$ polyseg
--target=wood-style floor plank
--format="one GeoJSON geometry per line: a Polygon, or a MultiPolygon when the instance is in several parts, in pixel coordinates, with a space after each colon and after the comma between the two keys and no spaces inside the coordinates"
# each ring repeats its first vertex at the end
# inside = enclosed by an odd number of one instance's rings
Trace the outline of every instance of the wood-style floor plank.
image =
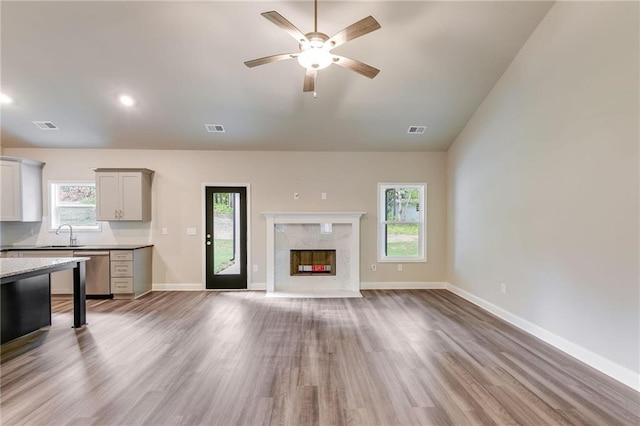
{"type": "Polygon", "coordinates": [[[640,394],[611,379],[444,290],[409,290],[405,291],[365,291],[363,299],[266,299],[263,292],[155,292],[137,300],[89,300],[87,328],[72,330],[72,302],[68,299],[54,299],[53,326],[1,347],[0,374],[0,424],[72,425],[109,424],[144,425],[606,425],[640,425],[640,394]]]}

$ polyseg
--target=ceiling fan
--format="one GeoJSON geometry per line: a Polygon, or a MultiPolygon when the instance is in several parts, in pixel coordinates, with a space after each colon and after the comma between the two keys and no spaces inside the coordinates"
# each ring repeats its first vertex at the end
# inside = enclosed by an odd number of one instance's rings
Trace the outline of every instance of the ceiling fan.
{"type": "Polygon", "coordinates": [[[300,52],[274,55],[243,62],[246,66],[250,68],[278,61],[297,58],[299,64],[306,69],[303,87],[303,92],[314,92],[314,98],[316,95],[315,89],[318,71],[334,64],[344,67],[371,79],[377,75],[380,70],[359,61],[334,54],[330,51],[347,42],[381,28],[380,24],[371,16],[366,17],[343,29],[331,37],[317,30],[317,0],[314,0],[314,31],[304,34],[290,22],[276,11],[263,12],[262,16],[282,29],[299,43],[300,52]]]}

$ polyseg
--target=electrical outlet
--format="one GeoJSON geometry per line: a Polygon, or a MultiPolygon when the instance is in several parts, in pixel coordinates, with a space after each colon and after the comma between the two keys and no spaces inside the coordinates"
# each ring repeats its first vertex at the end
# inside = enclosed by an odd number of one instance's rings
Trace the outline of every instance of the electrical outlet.
{"type": "Polygon", "coordinates": [[[196,228],[187,228],[187,235],[188,235],[192,236],[197,235],[197,231],[196,228]]]}
{"type": "Polygon", "coordinates": [[[506,285],[505,283],[501,283],[500,285],[501,291],[501,293],[506,294],[506,285]]]}
{"type": "Polygon", "coordinates": [[[377,270],[377,266],[376,264],[372,264],[371,266],[371,270],[372,272],[376,272],[377,270]]]}
{"type": "Polygon", "coordinates": [[[300,198],[300,193],[297,193],[297,192],[293,194],[294,201],[295,200],[299,200],[300,198]]]}
{"type": "Polygon", "coordinates": [[[252,268],[253,273],[254,272],[258,272],[258,265],[254,264],[252,268]]]}
{"type": "Polygon", "coordinates": [[[322,200],[326,200],[327,199],[327,195],[326,192],[322,192],[321,194],[321,198],[322,200]]]}
{"type": "Polygon", "coordinates": [[[401,271],[399,272],[403,271],[403,266],[402,264],[398,264],[397,267],[397,271],[401,271]]]}
{"type": "Polygon", "coordinates": [[[162,235],[168,235],[168,228],[164,227],[162,229],[162,235]]]}

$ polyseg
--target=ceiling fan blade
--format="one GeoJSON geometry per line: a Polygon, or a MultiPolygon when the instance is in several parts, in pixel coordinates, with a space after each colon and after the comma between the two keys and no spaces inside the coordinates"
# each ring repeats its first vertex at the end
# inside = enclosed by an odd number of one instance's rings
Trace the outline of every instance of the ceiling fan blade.
{"type": "Polygon", "coordinates": [[[250,68],[257,66],[266,64],[283,60],[291,59],[296,58],[299,54],[295,54],[281,54],[269,56],[248,61],[244,62],[245,65],[250,68]]]}
{"type": "Polygon", "coordinates": [[[277,12],[275,11],[269,11],[261,14],[262,16],[282,29],[295,39],[299,43],[304,43],[309,41],[304,34],[296,27],[289,21],[277,12]]]}
{"type": "Polygon", "coordinates": [[[307,69],[306,71],[303,88],[303,92],[311,92],[315,91],[315,81],[317,74],[317,70],[313,69],[307,69]]]}
{"type": "Polygon", "coordinates": [[[333,55],[334,61],[333,63],[360,74],[368,78],[373,79],[380,71],[380,70],[359,61],[341,56],[333,55]]]}
{"type": "Polygon", "coordinates": [[[349,41],[367,34],[381,28],[380,24],[372,16],[368,16],[340,31],[326,41],[325,45],[332,49],[333,48],[341,45],[349,41]]]}

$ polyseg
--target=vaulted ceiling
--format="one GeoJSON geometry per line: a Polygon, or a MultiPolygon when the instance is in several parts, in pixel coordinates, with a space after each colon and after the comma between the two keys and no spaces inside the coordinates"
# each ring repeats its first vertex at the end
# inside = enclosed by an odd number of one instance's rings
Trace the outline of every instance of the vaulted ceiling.
{"type": "Polygon", "coordinates": [[[335,53],[364,62],[382,71],[372,80],[335,65],[319,72],[316,98],[302,91],[304,69],[293,59],[248,69],[242,62],[272,54],[298,52],[296,41],[259,14],[275,9],[305,33],[313,30],[313,1],[196,2],[180,1],[3,2],[1,6],[1,91],[15,100],[1,107],[1,142],[3,147],[339,151],[441,151],[447,149],[553,4],[540,1],[469,1],[318,1],[318,30],[331,35],[365,16],[373,15],[383,28],[334,49],[335,53]],[[127,108],[117,102],[120,93],[128,93],[136,99],[136,106],[127,108]],[[52,121],[59,130],[40,130],[33,121],[52,121]],[[225,133],[208,133],[205,124],[223,124],[225,133]],[[412,125],[428,126],[423,135],[406,134],[412,125]]]}

